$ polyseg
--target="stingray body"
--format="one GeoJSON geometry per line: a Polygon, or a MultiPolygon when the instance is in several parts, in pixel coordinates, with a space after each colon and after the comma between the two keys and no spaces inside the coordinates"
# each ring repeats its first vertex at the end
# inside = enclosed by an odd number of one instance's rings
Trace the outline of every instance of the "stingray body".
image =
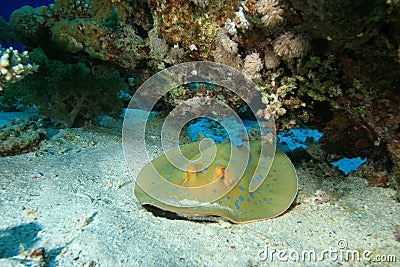
{"type": "Polygon", "coordinates": [[[148,204],[169,211],[197,216],[215,215],[223,217],[235,223],[242,223],[272,218],[281,214],[287,210],[295,199],[297,192],[297,177],[295,169],[290,160],[281,150],[274,151],[274,155],[262,154],[260,142],[252,141],[247,146],[235,147],[228,143],[219,144],[215,146],[202,144],[198,142],[182,146],[178,149],[172,150],[155,159],[144,167],[137,176],[134,192],[139,202],[143,205],[148,204]],[[259,181],[259,185],[254,191],[249,190],[251,184],[259,181]]]}

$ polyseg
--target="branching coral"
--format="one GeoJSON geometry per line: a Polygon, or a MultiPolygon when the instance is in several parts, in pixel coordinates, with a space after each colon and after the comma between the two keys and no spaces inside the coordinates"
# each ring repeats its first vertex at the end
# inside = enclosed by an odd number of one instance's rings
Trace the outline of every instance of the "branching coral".
{"type": "Polygon", "coordinates": [[[37,71],[38,67],[39,66],[29,63],[29,56],[27,51],[25,51],[21,54],[16,50],[11,47],[4,50],[0,45],[0,91],[10,83],[14,83],[22,79],[27,75],[37,71]]]}

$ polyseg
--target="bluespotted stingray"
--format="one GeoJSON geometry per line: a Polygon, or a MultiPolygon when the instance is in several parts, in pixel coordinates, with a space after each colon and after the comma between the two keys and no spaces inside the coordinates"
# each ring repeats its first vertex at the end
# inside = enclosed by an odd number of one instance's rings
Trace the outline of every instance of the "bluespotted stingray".
{"type": "Polygon", "coordinates": [[[271,156],[268,152],[262,153],[260,141],[252,141],[239,147],[226,143],[215,145],[208,144],[203,141],[180,146],[155,159],[146,165],[137,176],[134,192],[139,202],[143,205],[150,205],[168,211],[195,216],[218,216],[223,217],[234,223],[243,223],[276,217],[288,209],[297,195],[297,177],[295,169],[290,160],[283,152],[277,149],[271,156]],[[251,183],[258,185],[251,190],[251,183]]]}

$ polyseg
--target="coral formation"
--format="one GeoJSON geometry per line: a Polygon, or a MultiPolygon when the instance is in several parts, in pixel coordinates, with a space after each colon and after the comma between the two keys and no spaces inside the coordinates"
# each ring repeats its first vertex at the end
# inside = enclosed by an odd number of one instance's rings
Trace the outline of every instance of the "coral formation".
{"type": "Polygon", "coordinates": [[[105,37],[108,33],[108,31],[100,25],[94,22],[89,21],[82,19],[76,19],[74,20],[62,20],[55,22],[51,29],[52,39],[56,46],[60,48],[66,52],[73,53],[77,53],[84,52],[88,54],[90,58],[97,58],[105,60],[105,56],[101,52],[102,48],[102,44],[101,39],[105,37]]]}
{"type": "Polygon", "coordinates": [[[29,56],[27,50],[20,54],[17,49],[16,51],[11,47],[4,49],[0,46],[0,91],[2,91],[8,84],[16,82],[22,79],[27,75],[37,71],[38,67],[37,65],[29,63],[29,56]]]}
{"type": "Polygon", "coordinates": [[[263,67],[263,65],[260,57],[258,53],[253,53],[248,55],[247,55],[244,60],[243,68],[242,69],[242,73],[249,79],[257,79],[261,78],[261,76],[260,72],[263,67]]]}
{"type": "Polygon", "coordinates": [[[93,120],[95,116],[107,114],[118,117],[122,109],[119,97],[120,90],[124,90],[127,86],[120,77],[118,72],[103,65],[94,65],[89,67],[82,63],[74,64],[70,64],[55,60],[51,60],[45,56],[41,50],[35,50],[31,54],[35,61],[39,63],[41,67],[37,73],[28,77],[17,84],[8,87],[5,93],[6,98],[12,92],[11,97],[16,97],[15,102],[20,101],[25,104],[34,104],[39,106],[41,112],[54,118],[62,121],[66,127],[77,126],[81,125],[87,121],[93,120]]]}
{"type": "MultiPolygon", "coordinates": [[[[9,25],[16,37],[30,48],[41,47],[50,59],[64,62],[84,62],[86,67],[107,65],[124,73],[130,80],[131,90],[158,70],[180,62],[195,60],[212,60],[226,64],[240,70],[257,84],[257,93],[262,103],[271,107],[272,112],[262,109],[257,114],[261,116],[274,116],[280,130],[297,126],[290,121],[312,124],[325,132],[328,146],[333,146],[335,138],[346,145],[346,151],[356,151],[357,147],[362,147],[363,156],[371,152],[376,159],[390,157],[395,164],[400,167],[400,140],[398,127],[400,99],[398,89],[400,54],[400,7],[398,1],[346,0],[325,1],[271,0],[222,1],[186,0],[169,1],[165,0],[102,0],[56,0],[53,6],[36,8],[24,7],[14,12],[9,25]],[[334,121],[334,113],[339,113],[346,119],[334,121]]],[[[195,91],[183,85],[165,96],[165,101],[169,109],[192,97],[217,97],[238,111],[244,108],[244,103],[229,91],[218,87],[208,88],[201,86],[195,91]]],[[[342,157],[358,157],[351,153],[342,157]]]]}
{"type": "Polygon", "coordinates": [[[26,120],[15,120],[1,127],[0,128],[0,157],[17,155],[33,151],[37,149],[41,141],[45,139],[46,131],[38,118],[33,118],[26,120]]]}
{"type": "Polygon", "coordinates": [[[14,41],[15,43],[15,36],[13,32],[11,30],[11,26],[5,21],[3,17],[0,16],[0,45],[6,46],[10,46],[14,41]]]}
{"type": "Polygon", "coordinates": [[[262,15],[261,21],[268,27],[274,26],[281,22],[283,19],[282,15],[283,15],[284,10],[280,7],[279,2],[280,1],[272,0],[258,0],[256,6],[257,4],[257,12],[262,15]]]}
{"type": "Polygon", "coordinates": [[[299,57],[306,53],[308,51],[309,45],[308,47],[308,42],[305,38],[298,36],[297,37],[292,33],[288,32],[284,34],[279,36],[274,40],[273,45],[273,49],[276,54],[276,55],[280,56],[284,58],[294,58],[299,57]]]}

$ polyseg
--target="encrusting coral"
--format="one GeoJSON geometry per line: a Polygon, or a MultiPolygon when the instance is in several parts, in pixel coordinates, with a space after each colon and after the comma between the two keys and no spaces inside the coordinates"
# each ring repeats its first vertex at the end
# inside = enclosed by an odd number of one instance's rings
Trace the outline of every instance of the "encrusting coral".
{"type": "Polygon", "coordinates": [[[36,150],[39,146],[41,141],[45,139],[46,131],[41,123],[42,120],[34,117],[33,117],[28,120],[14,120],[7,124],[0,127],[0,157],[10,156],[17,155],[25,153],[36,150]]]}

